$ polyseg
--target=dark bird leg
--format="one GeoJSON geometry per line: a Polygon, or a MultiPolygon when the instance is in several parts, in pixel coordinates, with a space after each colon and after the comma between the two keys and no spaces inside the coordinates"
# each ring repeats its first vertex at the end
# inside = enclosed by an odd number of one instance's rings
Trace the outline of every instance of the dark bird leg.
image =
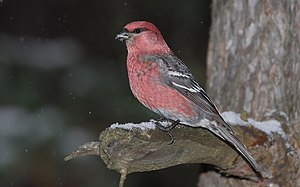
{"type": "Polygon", "coordinates": [[[175,140],[174,136],[170,133],[171,130],[177,126],[180,122],[179,120],[172,120],[164,118],[165,119],[159,119],[159,120],[155,122],[156,127],[162,131],[167,133],[168,135],[169,137],[170,135],[171,141],[169,143],[170,146],[175,140]],[[167,121],[171,122],[171,124],[167,126],[160,125],[162,124],[158,122],[160,121],[167,121]]]}

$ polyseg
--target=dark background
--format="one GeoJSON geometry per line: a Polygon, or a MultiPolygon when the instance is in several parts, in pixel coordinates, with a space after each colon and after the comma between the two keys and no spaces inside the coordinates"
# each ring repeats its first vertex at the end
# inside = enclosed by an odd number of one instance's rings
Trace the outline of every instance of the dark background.
{"type": "MultiPolygon", "coordinates": [[[[129,88],[126,69],[126,50],[124,44],[114,40],[115,35],[129,22],[136,20],[146,20],[154,23],[161,31],[166,41],[173,50],[187,65],[201,84],[205,85],[205,65],[210,19],[210,1],[191,0],[187,1],[173,0],[161,1],[157,0],[151,1],[125,0],[127,1],[109,0],[0,0],[0,182],[1,186],[34,187],[62,186],[71,187],[99,186],[112,187],[118,186],[119,175],[114,171],[109,171],[101,160],[94,156],[79,158],[65,163],[63,157],[87,141],[97,140],[99,133],[111,124],[117,122],[121,123],[146,121],[157,116],[144,107],[133,97],[129,88]]],[[[167,187],[196,186],[198,179],[199,164],[174,167],[158,171],[130,174],[124,186],[136,187],[145,186],[167,187]]]]}

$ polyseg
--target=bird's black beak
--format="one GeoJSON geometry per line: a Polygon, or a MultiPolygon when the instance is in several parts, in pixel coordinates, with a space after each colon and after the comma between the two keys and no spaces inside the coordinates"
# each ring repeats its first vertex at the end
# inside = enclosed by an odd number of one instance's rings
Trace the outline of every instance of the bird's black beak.
{"type": "Polygon", "coordinates": [[[129,33],[128,31],[124,31],[120,32],[119,34],[116,34],[118,35],[114,38],[122,42],[127,40],[131,38],[132,34],[133,33],[129,33]]]}

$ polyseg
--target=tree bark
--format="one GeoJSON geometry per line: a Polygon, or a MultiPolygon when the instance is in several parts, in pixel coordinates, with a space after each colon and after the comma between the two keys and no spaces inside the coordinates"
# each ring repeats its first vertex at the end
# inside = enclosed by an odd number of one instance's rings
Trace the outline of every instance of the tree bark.
{"type": "MultiPolygon", "coordinates": [[[[99,141],[87,142],[64,159],[67,161],[81,156],[92,155],[98,155],[104,161],[109,169],[116,170],[121,174],[119,187],[123,187],[127,175],[134,172],[143,172],[162,169],[182,164],[203,163],[213,165],[220,169],[225,174],[244,178],[253,181],[259,181],[259,175],[251,169],[250,165],[236,152],[236,150],[214,135],[207,130],[202,128],[193,128],[181,125],[176,126],[171,132],[174,139],[173,143],[170,142],[171,138],[167,133],[157,128],[148,128],[155,127],[157,123],[163,123],[161,122],[152,120],[149,122],[143,122],[139,124],[133,124],[113,125],[100,133],[99,141]]],[[[232,127],[236,136],[242,140],[244,144],[248,147],[255,159],[267,165],[272,165],[273,155],[261,157],[261,152],[265,151],[262,146],[254,150],[254,145],[259,145],[271,138],[265,133],[257,129],[251,127],[251,124],[246,126],[241,123],[248,123],[238,118],[238,120],[241,124],[235,123],[232,127]]],[[[203,123],[209,126],[210,121],[204,119],[203,123]]],[[[261,174],[265,177],[269,176],[268,172],[261,174]]]]}
{"type": "MultiPolygon", "coordinates": [[[[290,147],[273,152],[270,150],[276,145],[272,145],[265,151],[270,151],[277,156],[276,161],[272,168],[274,172],[272,183],[281,186],[300,186],[299,136],[300,134],[300,97],[299,97],[300,85],[300,2],[296,0],[284,1],[274,1],[266,0],[262,1],[252,0],[244,1],[232,0],[222,1],[214,0],[212,4],[212,22],[209,45],[207,70],[208,80],[207,85],[209,94],[220,110],[232,110],[236,112],[245,112],[254,119],[261,120],[268,118],[270,113],[280,113],[287,116],[287,121],[286,131],[288,134],[288,138],[291,143],[290,147]]],[[[216,177],[214,173],[204,173],[200,175],[199,186],[258,186],[261,184],[237,179],[230,179],[223,177],[216,177]]]]}

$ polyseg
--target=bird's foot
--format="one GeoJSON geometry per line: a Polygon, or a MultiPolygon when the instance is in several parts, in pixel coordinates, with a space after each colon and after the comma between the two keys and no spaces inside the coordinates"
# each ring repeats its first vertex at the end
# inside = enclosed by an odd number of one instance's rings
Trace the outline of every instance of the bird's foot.
{"type": "Polygon", "coordinates": [[[168,135],[171,138],[171,142],[170,140],[169,145],[173,144],[175,140],[174,136],[170,133],[171,130],[177,126],[180,122],[179,120],[173,121],[175,120],[165,119],[160,119],[157,121],[168,121],[173,122],[170,125],[166,126],[161,125],[159,122],[155,122],[156,127],[162,131],[167,133],[168,135]]]}

